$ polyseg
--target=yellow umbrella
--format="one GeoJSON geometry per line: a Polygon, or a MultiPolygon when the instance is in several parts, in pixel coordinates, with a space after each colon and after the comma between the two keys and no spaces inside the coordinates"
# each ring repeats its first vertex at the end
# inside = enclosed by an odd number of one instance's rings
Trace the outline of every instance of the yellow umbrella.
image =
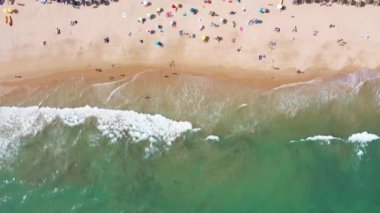
{"type": "Polygon", "coordinates": [[[12,14],[13,13],[13,9],[11,8],[7,8],[7,13],[12,14]]]}
{"type": "Polygon", "coordinates": [[[203,33],[201,37],[202,41],[206,41],[208,37],[209,36],[207,36],[204,34],[203,33]]]}

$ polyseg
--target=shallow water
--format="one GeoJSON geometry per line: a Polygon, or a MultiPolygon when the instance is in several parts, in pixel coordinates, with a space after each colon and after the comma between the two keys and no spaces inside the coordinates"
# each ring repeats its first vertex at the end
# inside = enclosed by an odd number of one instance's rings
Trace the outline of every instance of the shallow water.
{"type": "Polygon", "coordinates": [[[158,74],[142,74],[130,79],[122,79],[109,83],[89,83],[82,79],[70,79],[52,87],[3,87],[0,97],[0,208],[1,212],[215,212],[380,212],[380,188],[377,183],[380,177],[378,166],[380,150],[379,142],[380,128],[380,74],[370,71],[359,71],[332,80],[316,79],[309,82],[283,86],[273,89],[265,89],[191,76],[175,75],[166,78],[158,74]]]}

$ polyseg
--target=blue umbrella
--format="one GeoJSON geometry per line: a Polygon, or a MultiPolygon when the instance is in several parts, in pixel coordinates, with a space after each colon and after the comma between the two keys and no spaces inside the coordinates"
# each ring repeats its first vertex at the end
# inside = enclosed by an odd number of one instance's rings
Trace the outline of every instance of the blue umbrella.
{"type": "Polygon", "coordinates": [[[163,46],[163,43],[159,41],[157,41],[156,40],[155,45],[161,47],[163,46]]]}
{"type": "Polygon", "coordinates": [[[195,14],[199,11],[195,8],[190,8],[190,12],[194,14],[195,14]]]}

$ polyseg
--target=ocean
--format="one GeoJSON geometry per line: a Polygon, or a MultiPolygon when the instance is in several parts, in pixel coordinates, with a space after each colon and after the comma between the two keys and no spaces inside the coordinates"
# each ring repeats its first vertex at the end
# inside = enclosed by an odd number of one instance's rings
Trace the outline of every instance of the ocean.
{"type": "Polygon", "coordinates": [[[380,212],[380,135],[380,73],[368,70],[362,70],[328,79],[317,78],[310,81],[284,85],[274,88],[265,88],[196,76],[171,73],[164,76],[160,73],[142,72],[131,78],[121,78],[105,83],[90,83],[82,78],[61,80],[54,85],[2,85],[0,91],[0,212],[206,212],[380,212]]]}

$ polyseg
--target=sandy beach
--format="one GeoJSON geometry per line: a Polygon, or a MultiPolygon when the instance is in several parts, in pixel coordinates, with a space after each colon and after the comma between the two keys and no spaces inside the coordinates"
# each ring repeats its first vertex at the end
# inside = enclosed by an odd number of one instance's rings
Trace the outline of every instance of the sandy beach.
{"type": "Polygon", "coordinates": [[[143,67],[147,69],[164,70],[171,68],[179,72],[184,72],[197,75],[230,77],[240,79],[274,79],[283,78],[297,80],[306,76],[327,75],[339,72],[356,70],[364,68],[375,69],[379,67],[380,41],[380,31],[376,26],[380,17],[379,8],[373,5],[362,7],[342,5],[334,3],[330,6],[315,4],[294,5],[289,1],[284,2],[285,9],[280,11],[275,7],[279,2],[271,0],[263,2],[258,0],[244,1],[239,2],[235,1],[214,0],[210,5],[200,1],[151,1],[151,5],[145,6],[139,1],[123,1],[113,2],[107,6],[101,5],[97,8],[82,6],[78,8],[53,1],[42,4],[38,1],[16,0],[13,5],[7,2],[1,4],[2,9],[10,7],[17,11],[12,14],[3,14],[3,20],[9,15],[14,23],[10,26],[3,21],[0,25],[0,71],[1,81],[17,80],[44,76],[69,71],[75,71],[89,75],[99,75],[100,71],[111,69],[122,69],[133,72],[135,67],[143,67]],[[172,8],[172,4],[181,3],[181,8],[172,8]],[[266,8],[266,13],[259,13],[259,8],[266,8]],[[155,17],[147,18],[147,13],[152,13],[155,17]],[[202,41],[202,36],[209,38],[208,42],[202,41]],[[143,24],[139,21],[139,17],[146,19],[143,24]],[[158,15],[157,8],[162,8],[162,12],[158,15]],[[196,13],[191,12],[191,8],[196,9],[196,13]]]}
{"type": "Polygon", "coordinates": [[[337,3],[310,3],[295,5],[289,0],[284,1],[282,10],[277,9],[278,0],[115,0],[95,0],[109,3],[96,6],[75,6],[64,4],[62,0],[0,0],[1,17],[0,26],[0,213],[17,212],[39,213],[44,212],[128,212],[144,213],[245,212],[380,213],[379,163],[380,159],[380,30],[378,26],[380,6],[370,4],[359,7],[337,3]]]}

